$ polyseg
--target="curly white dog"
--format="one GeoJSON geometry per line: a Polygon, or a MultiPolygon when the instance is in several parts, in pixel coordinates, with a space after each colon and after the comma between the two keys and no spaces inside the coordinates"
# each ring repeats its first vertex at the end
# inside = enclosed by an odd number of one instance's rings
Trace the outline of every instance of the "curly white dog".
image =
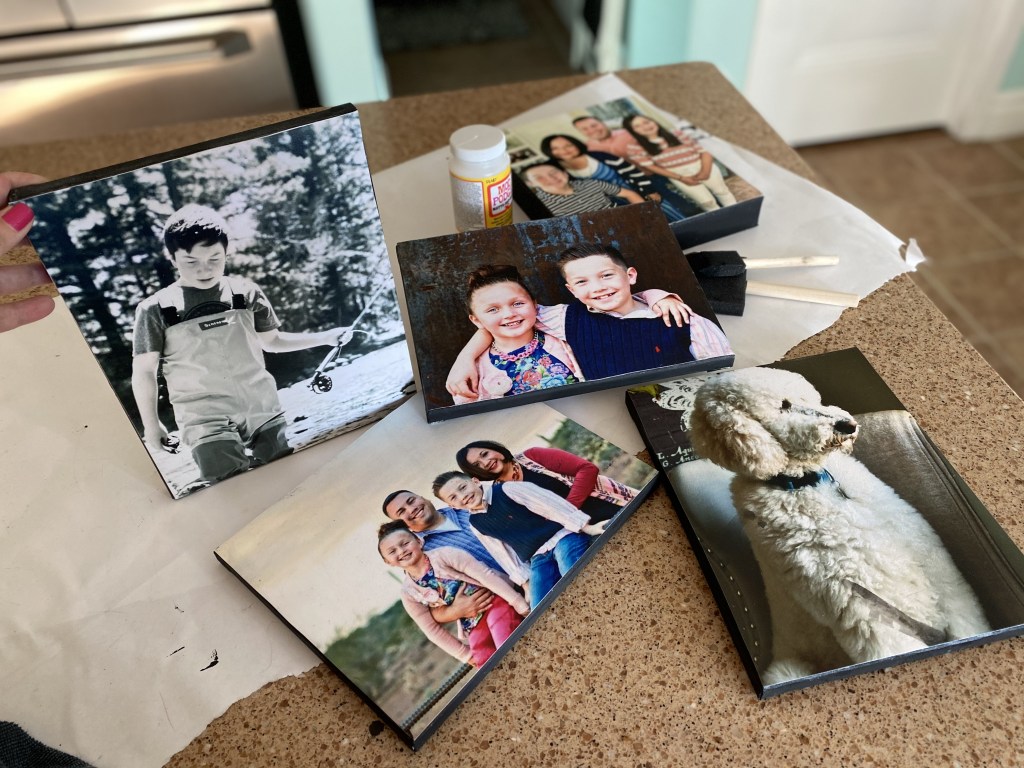
{"type": "Polygon", "coordinates": [[[860,427],[850,414],[837,407],[823,406],[815,388],[799,374],[776,369],[752,368],[716,376],[700,387],[689,424],[696,453],[737,474],[731,485],[732,498],[761,569],[772,616],[773,657],[763,681],[769,685],[858,662],[885,658],[942,642],[987,632],[989,627],[977,599],[935,533],[922,516],[850,454],[860,427]]]}

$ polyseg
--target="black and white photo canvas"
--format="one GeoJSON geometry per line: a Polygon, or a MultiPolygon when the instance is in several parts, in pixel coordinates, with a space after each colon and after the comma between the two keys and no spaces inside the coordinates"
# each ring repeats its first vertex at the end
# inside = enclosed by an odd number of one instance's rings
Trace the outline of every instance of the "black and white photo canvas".
{"type": "Polygon", "coordinates": [[[703,143],[709,135],[689,122],[676,120],[636,95],[581,107],[533,121],[513,123],[505,129],[512,166],[514,198],[527,215],[535,219],[601,210],[650,200],[656,204],[684,249],[757,225],[764,195],[721,161],[703,143]]]}
{"type": "Polygon", "coordinates": [[[21,190],[37,215],[31,239],[113,390],[175,499],[382,417],[411,393],[411,366],[356,111],[348,105],[154,157],[21,190]]]}
{"type": "Polygon", "coordinates": [[[626,401],[653,458],[668,480],[677,511],[760,698],[1024,633],[1024,556],[859,351],[850,349],[760,367],[689,377],[629,390],[626,401]]]}
{"type": "Polygon", "coordinates": [[[632,206],[400,243],[396,249],[407,305],[413,343],[428,420],[432,421],[570,395],[731,365],[734,353],[659,208],[650,202],[632,206]]]}
{"type": "Polygon", "coordinates": [[[655,469],[543,404],[428,425],[417,396],[375,425],[325,467],[218,548],[215,555],[312,648],[412,747],[417,749],[501,659],[565,589],[648,495],[656,479],[655,469]]]}

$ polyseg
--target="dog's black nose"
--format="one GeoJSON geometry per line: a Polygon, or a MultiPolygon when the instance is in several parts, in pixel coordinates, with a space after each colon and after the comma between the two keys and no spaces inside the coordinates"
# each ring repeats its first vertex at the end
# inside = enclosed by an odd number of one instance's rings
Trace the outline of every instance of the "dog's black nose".
{"type": "Polygon", "coordinates": [[[855,433],[858,426],[856,422],[852,420],[844,420],[846,419],[835,422],[834,427],[835,431],[841,434],[847,435],[855,433]]]}

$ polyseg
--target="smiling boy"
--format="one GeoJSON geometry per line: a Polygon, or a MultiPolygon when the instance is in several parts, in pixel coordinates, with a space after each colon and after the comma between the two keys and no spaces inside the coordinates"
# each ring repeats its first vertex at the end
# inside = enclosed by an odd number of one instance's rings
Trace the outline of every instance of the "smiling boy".
{"type": "Polygon", "coordinates": [[[199,468],[201,482],[215,482],[292,452],[285,435],[285,422],[274,378],[265,368],[263,352],[287,352],[348,342],[352,329],[339,327],[316,333],[289,333],[280,330],[280,322],[263,291],[249,279],[225,276],[228,248],[227,223],[214,209],[191,203],[174,212],[163,227],[167,256],[178,272],[178,280],[139,303],[134,324],[132,390],[142,421],[145,444],[155,450],[168,443],[168,431],[158,415],[158,372],[161,368],[181,437],[199,468]]]}
{"type": "MultiPolygon", "coordinates": [[[[568,343],[585,378],[589,380],[715,357],[733,354],[727,338],[715,323],[693,312],[675,296],[659,290],[630,293],[638,275],[614,246],[595,243],[580,243],[562,251],[558,263],[566,287],[576,300],[566,304],[538,305],[537,328],[568,343]],[[671,319],[678,318],[678,309],[659,312],[655,304],[671,301],[674,307],[682,307],[682,316],[673,324],[671,319]]],[[[479,328],[457,357],[446,382],[446,388],[452,395],[471,400],[477,394],[478,382],[471,361],[491,344],[491,336],[479,328]]]]}
{"type": "Polygon", "coordinates": [[[483,539],[494,539],[509,547],[530,569],[530,605],[533,609],[554,585],[584,553],[591,543],[591,537],[602,535],[608,522],[590,523],[590,517],[556,494],[530,482],[508,482],[483,486],[479,480],[457,470],[439,474],[433,484],[434,494],[448,505],[470,511],[470,523],[483,539]]]}
{"type": "Polygon", "coordinates": [[[676,364],[733,353],[723,332],[709,320],[691,311],[686,328],[667,327],[640,297],[632,295],[631,290],[637,279],[637,272],[614,246],[582,242],[563,251],[558,262],[566,287],[578,301],[569,303],[558,318],[544,318],[548,324],[562,322],[550,331],[563,337],[575,351],[581,367],[588,379],[676,364]]]}

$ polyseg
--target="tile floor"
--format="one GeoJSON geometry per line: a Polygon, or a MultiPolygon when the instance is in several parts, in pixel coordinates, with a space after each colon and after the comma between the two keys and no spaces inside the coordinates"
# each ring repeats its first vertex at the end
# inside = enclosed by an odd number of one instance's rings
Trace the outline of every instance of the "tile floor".
{"type": "MultiPolygon", "coordinates": [[[[984,143],[960,143],[939,129],[910,133],[801,148],[799,152],[818,174],[823,185],[868,213],[901,239],[916,238],[928,260],[912,277],[1020,396],[1024,393],[1024,138],[984,143]]],[[[545,0],[521,0],[520,6],[531,30],[527,35],[502,41],[387,54],[386,60],[394,96],[572,74],[568,64],[568,35],[545,0]]]]}
{"type": "Polygon", "coordinates": [[[823,185],[869,214],[901,239],[916,238],[928,260],[912,278],[1020,396],[1024,396],[1024,172],[1024,136],[997,142],[960,143],[941,130],[933,130],[800,148],[799,152],[818,174],[823,185]]]}

